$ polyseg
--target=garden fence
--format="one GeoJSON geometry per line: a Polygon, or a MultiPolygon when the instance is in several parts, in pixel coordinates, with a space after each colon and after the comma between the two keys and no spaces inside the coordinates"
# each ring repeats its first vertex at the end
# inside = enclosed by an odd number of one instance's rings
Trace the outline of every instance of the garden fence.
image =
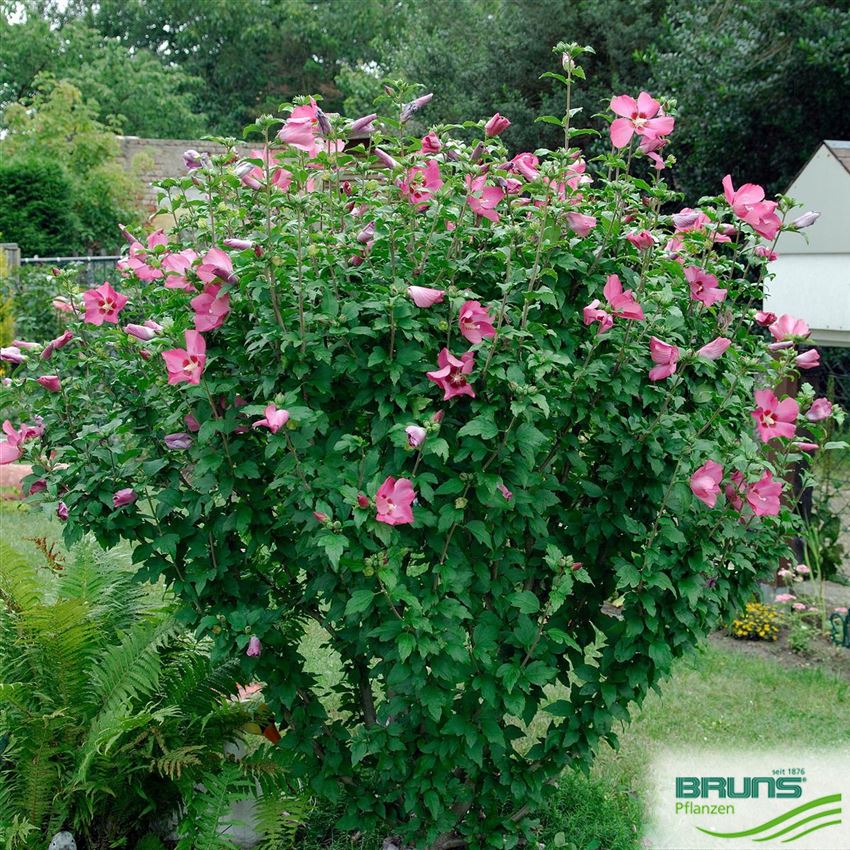
{"type": "Polygon", "coordinates": [[[113,256],[86,256],[21,258],[20,263],[22,267],[42,266],[63,268],[72,265],[79,265],[80,284],[88,287],[95,286],[107,280],[113,281],[116,276],[115,263],[122,258],[118,255],[113,256]]]}
{"type": "MultiPolygon", "coordinates": [[[[816,518],[821,515],[820,524],[827,520],[826,514],[831,515],[837,545],[843,549],[844,572],[850,577],[850,452],[844,450],[821,452],[814,460],[814,483],[812,497],[812,507],[816,518]]],[[[850,348],[820,347],[821,365],[803,375],[803,380],[813,385],[818,396],[825,396],[845,410],[850,412],[850,348]]],[[[850,440],[850,422],[845,421],[843,428],[832,436],[834,440],[850,440]]],[[[832,538],[832,532],[826,536],[832,538]]]]}

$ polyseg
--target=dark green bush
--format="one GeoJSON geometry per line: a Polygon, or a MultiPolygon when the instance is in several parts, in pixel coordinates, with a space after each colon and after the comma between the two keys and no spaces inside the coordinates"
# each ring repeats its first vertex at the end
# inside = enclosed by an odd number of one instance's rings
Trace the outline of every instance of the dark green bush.
{"type": "Polygon", "coordinates": [[[80,238],[80,225],[73,211],[73,191],[71,182],[63,169],[53,162],[29,157],[11,159],[0,163],[0,233],[5,241],[19,244],[23,256],[62,254],[74,250],[80,238]]]}

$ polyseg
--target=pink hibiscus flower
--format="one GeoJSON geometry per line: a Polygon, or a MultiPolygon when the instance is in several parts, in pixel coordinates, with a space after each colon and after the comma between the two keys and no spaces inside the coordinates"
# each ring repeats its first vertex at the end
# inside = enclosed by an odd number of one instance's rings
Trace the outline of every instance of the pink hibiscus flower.
{"type": "Polygon", "coordinates": [[[603,289],[603,293],[614,315],[619,318],[634,320],[641,320],[645,318],[641,307],[636,301],[632,290],[624,290],[618,275],[614,274],[609,276],[603,289]]]}
{"type": "Polygon", "coordinates": [[[497,223],[501,218],[494,208],[505,198],[505,191],[498,186],[486,186],[486,175],[482,175],[473,179],[470,175],[466,177],[466,185],[470,194],[466,198],[469,208],[477,215],[497,223]]]}
{"type": "Polygon", "coordinates": [[[474,367],[474,352],[466,352],[458,359],[451,354],[447,348],[443,348],[438,357],[438,370],[425,373],[427,378],[442,388],[444,392],[443,401],[448,400],[456,396],[467,395],[474,398],[475,394],[467,379],[474,367]]]}
{"type": "Polygon", "coordinates": [[[666,343],[652,335],[649,346],[651,358],[657,365],[650,370],[648,378],[652,381],[657,381],[665,379],[676,373],[677,363],[680,357],[680,352],[677,346],[666,343]]]}
{"type": "Polygon", "coordinates": [[[483,339],[495,336],[495,330],[487,310],[477,301],[467,301],[461,307],[459,313],[459,326],[461,334],[472,344],[480,343],[483,339]]]}
{"type": "Polygon", "coordinates": [[[832,404],[826,397],[821,397],[814,400],[806,415],[806,419],[813,422],[820,421],[831,416],[832,412],[832,404]]]}
{"type": "Polygon", "coordinates": [[[238,281],[233,272],[232,258],[227,253],[217,248],[212,248],[204,255],[202,264],[197,267],[196,272],[199,278],[206,283],[213,283],[217,280],[228,283],[234,283],[238,281]]]}
{"type": "Polygon", "coordinates": [[[166,273],[164,287],[172,289],[182,289],[188,291],[194,291],[195,287],[189,281],[186,275],[199,255],[191,249],[186,249],[180,252],[168,254],[162,261],[162,267],[166,273]]]}
{"type": "Polygon", "coordinates": [[[508,165],[509,170],[520,173],[527,181],[535,181],[539,176],[538,166],[540,160],[533,154],[529,152],[523,152],[514,156],[508,165]]]}
{"type": "Polygon", "coordinates": [[[756,184],[744,184],[735,190],[732,181],[731,175],[726,174],[722,182],[726,199],[730,205],[735,216],[750,224],[757,233],[766,239],[774,239],[781,227],[781,220],[775,211],[777,207],[776,202],[764,200],[765,194],[763,188],[756,184]]]}
{"type": "Polygon", "coordinates": [[[731,340],[723,337],[719,337],[698,349],[696,353],[697,357],[711,361],[719,359],[731,345],[731,340]]]}
{"type": "Polygon", "coordinates": [[[757,516],[774,516],[778,514],[780,509],[780,499],[783,487],[781,481],[774,481],[771,471],[765,471],[761,479],[748,487],[746,495],[747,501],[757,516]]]}
{"type": "Polygon", "coordinates": [[[202,335],[194,330],[186,330],[184,334],[186,349],[172,349],[161,353],[168,371],[168,384],[187,382],[195,385],[199,384],[203,373],[205,362],[206,343],[202,335]]]}
{"type": "Polygon", "coordinates": [[[287,410],[283,409],[278,409],[274,403],[270,403],[264,410],[264,418],[256,421],[251,425],[255,429],[262,427],[266,428],[274,434],[284,427],[289,420],[289,414],[287,410]]]}
{"type": "Polygon", "coordinates": [[[765,443],[776,437],[792,438],[796,431],[796,422],[799,412],[798,402],[792,398],[786,398],[780,402],[772,390],[768,389],[764,389],[755,391],[756,408],[752,413],[760,439],[765,443]]]}
{"type": "Polygon", "coordinates": [[[378,490],[375,497],[375,504],[377,513],[376,520],[389,525],[412,524],[414,519],[412,509],[412,505],[416,495],[410,480],[403,478],[396,480],[393,476],[388,476],[378,490]]]}
{"type": "Polygon", "coordinates": [[[207,284],[202,293],[191,300],[190,305],[195,312],[194,321],[196,330],[203,332],[210,331],[221,327],[230,311],[230,296],[226,293],[221,293],[221,284],[207,284]]]}
{"type": "Polygon", "coordinates": [[[84,320],[88,323],[99,326],[105,322],[117,324],[119,313],[127,303],[127,297],[115,291],[108,282],[95,289],[91,289],[82,294],[85,307],[85,313],[84,320]]]}
{"type": "Polygon", "coordinates": [[[570,229],[574,231],[579,237],[584,238],[596,227],[597,219],[593,216],[583,214],[576,212],[567,212],[566,217],[567,223],[570,229]]]}
{"type": "Polygon", "coordinates": [[[409,286],[407,292],[416,305],[421,308],[427,308],[442,302],[445,294],[443,290],[434,289],[425,287],[413,286],[409,286]]]}
{"type": "Polygon", "coordinates": [[[410,203],[420,211],[427,208],[434,193],[442,187],[443,181],[440,175],[439,165],[436,159],[431,159],[423,166],[415,166],[408,169],[406,176],[397,183],[403,195],[407,197],[410,203]]]}
{"type": "Polygon", "coordinates": [[[661,104],[645,92],[641,92],[637,99],[627,95],[621,95],[611,99],[610,108],[619,117],[613,121],[609,129],[611,140],[616,148],[626,147],[634,134],[656,138],[668,135],[674,130],[675,118],[661,114],[661,104]]]}
{"type": "Polygon", "coordinates": [[[721,302],[726,298],[727,290],[717,286],[718,281],[716,276],[707,272],[697,266],[689,266],[684,269],[685,277],[690,284],[691,297],[708,307],[721,302]]]}
{"type": "MultiPolygon", "coordinates": [[[[795,318],[789,314],[783,314],[770,325],[768,329],[773,337],[778,341],[793,339],[803,339],[808,337],[811,332],[809,327],[804,320],[795,318]]],[[[767,314],[768,317],[773,314],[767,314]]]]}
{"type": "Polygon", "coordinates": [[[720,490],[720,484],[723,474],[723,467],[719,464],[712,460],[708,460],[699,468],[695,472],[690,479],[690,487],[695,496],[709,507],[714,509],[720,490]]]}

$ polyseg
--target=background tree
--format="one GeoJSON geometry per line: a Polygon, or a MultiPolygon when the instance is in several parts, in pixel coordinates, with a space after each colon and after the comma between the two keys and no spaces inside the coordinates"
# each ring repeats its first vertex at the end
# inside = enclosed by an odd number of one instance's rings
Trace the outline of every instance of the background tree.
{"type": "Polygon", "coordinates": [[[0,3],[0,108],[35,95],[46,76],[67,81],[79,89],[99,120],[127,134],[145,137],[192,138],[207,131],[207,119],[196,107],[197,96],[204,82],[147,50],[129,46],[115,38],[108,38],[79,19],[65,17],[47,10],[43,18],[36,7],[28,3],[14,18],[0,3]]]}
{"type": "Polygon", "coordinates": [[[117,248],[121,238],[115,234],[118,223],[136,221],[139,215],[137,205],[140,186],[119,158],[120,149],[113,128],[98,121],[93,107],[84,101],[79,90],[66,81],[43,80],[34,96],[26,101],[12,103],[2,115],[6,133],[0,144],[0,156],[8,158],[4,167],[14,172],[27,169],[38,173],[44,203],[19,204],[16,200],[16,181],[3,182],[7,215],[3,216],[5,236],[19,243],[23,253],[64,253],[107,252],[117,248]],[[64,225],[41,226],[52,215],[64,225]],[[29,214],[36,216],[35,223],[26,219],[29,214]]]}
{"type": "Polygon", "coordinates": [[[850,112],[846,109],[850,90],[850,3],[816,0],[757,0],[747,3],[693,1],[671,6],[666,25],[650,55],[655,90],[676,96],[678,103],[677,139],[674,150],[680,162],[676,184],[691,198],[714,192],[732,163],[745,162],[749,179],[782,192],[824,138],[850,138],[850,112]]]}

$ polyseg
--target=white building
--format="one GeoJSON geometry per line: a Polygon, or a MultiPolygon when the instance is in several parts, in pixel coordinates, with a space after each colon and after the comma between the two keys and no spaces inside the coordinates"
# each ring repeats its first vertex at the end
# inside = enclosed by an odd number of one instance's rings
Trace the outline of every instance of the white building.
{"type": "Polygon", "coordinates": [[[785,192],[800,204],[789,214],[789,221],[806,211],[820,212],[821,216],[813,226],[799,233],[787,232],[781,234],[776,247],[779,258],[770,268],[777,276],[765,286],[764,308],[779,315],[787,313],[806,320],[812,330],[812,341],[823,346],[850,346],[850,141],[824,141],[785,192]]]}

